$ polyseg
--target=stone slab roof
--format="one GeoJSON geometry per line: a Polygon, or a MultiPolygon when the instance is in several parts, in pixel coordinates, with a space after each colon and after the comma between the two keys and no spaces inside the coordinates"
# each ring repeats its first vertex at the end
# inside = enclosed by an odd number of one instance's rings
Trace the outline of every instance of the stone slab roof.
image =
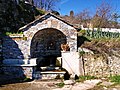
{"type": "Polygon", "coordinates": [[[75,26],[62,19],[62,18],[51,13],[48,13],[44,15],[39,17],[35,20],[32,22],[20,28],[19,31],[24,31],[31,27],[32,26],[38,23],[39,22],[43,22],[41,21],[45,20],[51,16],[52,16],[57,19],[67,24],[76,29],[77,29],[75,26]]]}

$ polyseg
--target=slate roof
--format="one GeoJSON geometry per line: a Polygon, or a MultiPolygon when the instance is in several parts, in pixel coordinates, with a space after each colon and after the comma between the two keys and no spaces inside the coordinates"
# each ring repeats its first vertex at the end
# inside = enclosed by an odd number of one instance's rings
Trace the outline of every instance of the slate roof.
{"type": "Polygon", "coordinates": [[[32,26],[36,25],[38,22],[43,22],[41,21],[45,20],[51,16],[52,16],[65,23],[76,29],[77,29],[75,26],[62,19],[62,18],[51,13],[48,13],[39,17],[35,20],[24,26],[19,29],[19,31],[24,31],[28,29],[32,26]]]}

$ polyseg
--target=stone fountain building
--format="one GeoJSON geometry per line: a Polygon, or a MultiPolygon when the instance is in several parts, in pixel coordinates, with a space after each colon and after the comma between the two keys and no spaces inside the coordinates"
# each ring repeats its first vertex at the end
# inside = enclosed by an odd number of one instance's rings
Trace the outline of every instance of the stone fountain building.
{"type": "Polygon", "coordinates": [[[69,73],[74,74],[80,74],[79,65],[79,57],[77,51],[77,29],[72,25],[63,20],[57,16],[54,15],[50,13],[49,13],[45,15],[40,17],[34,21],[19,29],[19,31],[22,31],[23,33],[22,35],[12,36],[7,36],[3,38],[3,55],[4,61],[3,59],[4,66],[3,64],[4,71],[9,72],[9,71],[16,72],[17,74],[21,75],[23,74],[29,77],[33,78],[35,73],[37,69],[41,69],[38,67],[55,67],[56,65],[56,59],[59,57],[63,58],[60,61],[62,67],[68,70],[69,73]],[[61,45],[66,45],[69,47],[68,51],[65,51],[61,49],[61,45]],[[21,68],[21,73],[20,71],[21,68]],[[18,70],[18,74],[17,72],[18,70]]]}

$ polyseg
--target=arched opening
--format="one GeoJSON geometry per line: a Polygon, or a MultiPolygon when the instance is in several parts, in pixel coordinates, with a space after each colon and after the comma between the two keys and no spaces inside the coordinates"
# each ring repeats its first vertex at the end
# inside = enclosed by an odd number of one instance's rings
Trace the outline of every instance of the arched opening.
{"type": "Polygon", "coordinates": [[[55,66],[56,60],[56,58],[61,56],[61,44],[66,44],[66,35],[65,35],[60,31],[56,29],[50,28],[45,28],[47,29],[43,29],[37,32],[34,36],[31,42],[30,52],[31,54],[31,58],[37,58],[37,66],[40,67],[51,66],[55,66]]]}

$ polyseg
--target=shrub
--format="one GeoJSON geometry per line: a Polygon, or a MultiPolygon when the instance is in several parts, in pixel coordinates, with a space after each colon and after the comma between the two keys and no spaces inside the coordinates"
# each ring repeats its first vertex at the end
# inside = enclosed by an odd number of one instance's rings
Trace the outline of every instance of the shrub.
{"type": "Polygon", "coordinates": [[[99,30],[94,31],[93,29],[93,31],[89,30],[85,30],[87,31],[84,33],[84,37],[85,36],[92,38],[98,39],[99,38],[120,38],[120,33],[116,32],[108,32],[110,31],[106,32],[99,30]]]}
{"type": "Polygon", "coordinates": [[[40,9],[37,9],[40,15],[44,15],[45,13],[45,11],[40,9]]]}
{"type": "Polygon", "coordinates": [[[79,32],[80,36],[85,35],[86,34],[86,30],[80,30],[79,32]]]}

